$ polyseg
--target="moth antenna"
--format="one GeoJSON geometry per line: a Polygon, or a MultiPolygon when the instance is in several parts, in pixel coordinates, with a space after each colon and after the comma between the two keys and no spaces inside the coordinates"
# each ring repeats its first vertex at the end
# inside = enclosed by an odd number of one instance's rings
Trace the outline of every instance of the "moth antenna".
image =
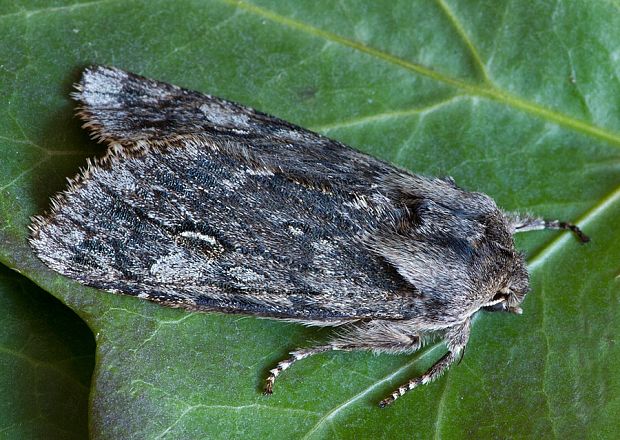
{"type": "Polygon", "coordinates": [[[573,232],[580,242],[585,243],[589,242],[590,239],[579,227],[572,223],[558,220],[546,220],[541,218],[531,217],[523,217],[517,214],[509,214],[509,220],[513,229],[513,233],[517,233],[535,230],[551,229],[560,230],[569,230],[573,232]]]}
{"type": "Polygon", "coordinates": [[[582,243],[586,243],[590,241],[589,236],[582,232],[580,228],[574,224],[557,220],[551,221],[545,221],[545,228],[550,229],[569,230],[573,232],[582,243]]]}

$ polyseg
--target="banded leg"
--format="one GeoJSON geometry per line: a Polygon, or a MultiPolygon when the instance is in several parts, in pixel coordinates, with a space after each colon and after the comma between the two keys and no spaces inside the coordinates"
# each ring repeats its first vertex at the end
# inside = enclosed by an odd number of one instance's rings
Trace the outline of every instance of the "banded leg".
{"type": "Polygon", "coordinates": [[[295,362],[315,354],[320,353],[336,349],[329,345],[325,345],[312,348],[296,350],[290,353],[291,357],[279,362],[276,367],[270,370],[268,378],[266,380],[263,393],[265,395],[269,395],[273,393],[273,385],[276,379],[280,374],[291,366],[295,362]]]}
{"type": "Polygon", "coordinates": [[[523,232],[534,230],[552,229],[561,230],[569,230],[573,232],[582,243],[586,243],[590,241],[590,239],[587,235],[583,233],[579,227],[571,223],[557,220],[546,220],[539,218],[525,216],[525,218],[517,214],[509,214],[511,223],[513,227],[514,233],[523,232]]]}
{"type": "Polygon", "coordinates": [[[445,337],[449,352],[440,359],[427,371],[421,376],[411,379],[406,383],[402,385],[387,397],[380,402],[379,406],[383,408],[391,404],[397,399],[418,386],[426,384],[437,378],[451,366],[455,361],[459,360],[469,338],[470,326],[470,321],[469,319],[447,330],[445,337]]]}
{"type": "Polygon", "coordinates": [[[437,378],[459,357],[459,353],[448,352],[425,373],[420,376],[410,380],[395,390],[391,395],[384,399],[379,403],[379,407],[383,408],[393,403],[397,399],[402,396],[407,392],[412,390],[418,386],[426,384],[437,378]]]}
{"type": "Polygon", "coordinates": [[[373,350],[379,352],[389,352],[393,353],[404,352],[413,352],[419,348],[421,341],[419,336],[407,332],[407,328],[401,323],[388,323],[376,321],[352,329],[346,333],[335,338],[326,345],[305,349],[301,349],[291,352],[289,358],[278,363],[275,368],[271,369],[266,380],[263,394],[268,395],[272,394],[274,382],[278,376],[295,362],[310,356],[328,351],[342,351],[373,350]]]}

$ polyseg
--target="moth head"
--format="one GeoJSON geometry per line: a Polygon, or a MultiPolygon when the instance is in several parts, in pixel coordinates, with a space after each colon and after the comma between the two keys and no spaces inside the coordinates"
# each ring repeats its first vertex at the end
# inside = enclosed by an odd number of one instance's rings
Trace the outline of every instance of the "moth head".
{"type": "Polygon", "coordinates": [[[484,310],[491,311],[503,311],[518,314],[523,313],[520,305],[529,290],[529,277],[525,266],[521,264],[517,264],[516,266],[494,295],[483,307],[484,310]]]}

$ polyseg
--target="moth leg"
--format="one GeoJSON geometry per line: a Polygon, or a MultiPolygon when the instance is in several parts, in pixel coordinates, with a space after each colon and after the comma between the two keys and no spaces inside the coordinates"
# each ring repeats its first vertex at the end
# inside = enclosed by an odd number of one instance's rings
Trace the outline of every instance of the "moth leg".
{"type": "Polygon", "coordinates": [[[546,220],[541,218],[526,216],[521,216],[517,214],[509,214],[509,220],[513,229],[513,233],[517,233],[535,230],[551,229],[562,230],[569,230],[573,232],[582,243],[587,243],[590,239],[587,235],[583,233],[579,227],[571,223],[558,220],[546,220]]]}
{"type": "Polygon", "coordinates": [[[379,403],[379,407],[383,408],[391,404],[397,399],[418,386],[426,384],[437,378],[448,369],[450,365],[459,360],[465,347],[469,337],[470,327],[470,321],[469,319],[462,323],[449,329],[445,336],[449,351],[428,370],[422,375],[412,379],[398,388],[386,398],[379,403]]]}
{"type": "Polygon", "coordinates": [[[421,344],[420,336],[409,331],[406,323],[395,323],[384,321],[374,321],[353,328],[340,334],[325,345],[304,349],[299,349],[291,352],[289,358],[278,363],[275,368],[271,369],[264,388],[264,395],[272,394],[274,382],[279,375],[297,361],[313,355],[329,351],[343,351],[372,350],[378,352],[388,352],[393,353],[412,352],[418,349],[421,344]]]}
{"type": "Polygon", "coordinates": [[[299,349],[290,353],[291,357],[278,363],[275,368],[271,369],[265,383],[263,394],[268,395],[272,394],[273,390],[273,385],[276,379],[282,372],[290,367],[294,363],[299,360],[303,359],[312,355],[332,350],[335,349],[330,345],[324,345],[306,349],[299,349]]]}

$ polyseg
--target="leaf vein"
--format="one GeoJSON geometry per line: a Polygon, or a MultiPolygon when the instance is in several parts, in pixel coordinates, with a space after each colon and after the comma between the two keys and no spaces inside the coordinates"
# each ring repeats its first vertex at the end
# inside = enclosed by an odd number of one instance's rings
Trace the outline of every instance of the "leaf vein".
{"type": "Polygon", "coordinates": [[[542,375],[543,379],[542,390],[541,390],[545,400],[545,404],[547,411],[547,417],[550,423],[555,438],[558,438],[554,418],[553,419],[549,393],[546,385],[548,382],[549,370],[549,366],[551,362],[551,346],[549,336],[547,329],[547,319],[546,319],[548,312],[547,301],[545,300],[546,294],[545,284],[541,283],[543,287],[541,288],[540,297],[542,304],[541,329],[545,342],[545,349],[546,353],[544,357],[543,368],[543,373],[542,375]]]}
{"type": "Polygon", "coordinates": [[[441,439],[440,431],[442,423],[443,415],[446,404],[446,397],[447,391],[449,387],[449,375],[446,375],[442,392],[440,398],[438,402],[437,409],[435,413],[436,414],[436,418],[434,426],[435,430],[434,435],[434,439],[441,439]]]}
{"type": "Polygon", "coordinates": [[[459,36],[468,49],[474,61],[474,63],[480,74],[485,82],[489,83],[491,82],[485,66],[475,45],[466,32],[460,20],[451,10],[444,0],[436,0],[436,2],[449,20],[459,36]]]}
{"type": "Polygon", "coordinates": [[[46,7],[31,9],[24,9],[16,12],[0,15],[0,19],[13,19],[22,16],[26,18],[29,18],[34,15],[42,13],[70,12],[74,10],[95,5],[115,2],[117,0],[97,0],[90,2],[80,2],[67,5],[46,7]]]}
{"type": "Polygon", "coordinates": [[[400,110],[391,111],[374,114],[337,122],[330,123],[316,126],[311,128],[314,131],[323,132],[327,132],[339,129],[352,127],[359,125],[363,125],[374,122],[381,122],[390,119],[400,118],[412,116],[422,116],[436,111],[442,108],[453,104],[466,98],[464,95],[456,95],[451,98],[423,107],[400,110]]]}
{"type": "Polygon", "coordinates": [[[455,78],[417,63],[409,61],[379,49],[374,48],[365,44],[316,27],[301,21],[280,15],[272,11],[241,0],[219,0],[219,1],[244,10],[247,12],[274,22],[341,45],[361,52],[384,61],[473,95],[492,100],[533,115],[541,119],[551,121],[559,125],[604,141],[620,148],[620,134],[566,115],[534,102],[529,101],[487,84],[479,85],[455,78]]]}
{"type": "MultiPolygon", "coordinates": [[[[566,245],[569,241],[574,239],[570,232],[565,232],[545,246],[536,254],[529,259],[528,263],[528,267],[532,272],[539,267],[554,253],[566,245]]],[[[609,207],[616,203],[620,202],[620,184],[576,221],[582,227],[593,221],[600,215],[606,211],[609,207]]]]}
{"type": "Polygon", "coordinates": [[[354,403],[368,394],[381,385],[392,380],[421,360],[430,355],[439,347],[445,345],[441,342],[439,342],[429,345],[426,351],[405,364],[386,376],[373,383],[373,384],[329,411],[302,437],[303,440],[310,439],[314,433],[327,423],[331,423],[335,416],[341,412],[347,407],[354,403]]]}
{"type": "Polygon", "coordinates": [[[47,370],[53,372],[68,382],[72,383],[82,390],[88,391],[88,387],[78,381],[75,377],[71,376],[65,371],[60,369],[53,364],[33,358],[21,352],[16,351],[0,345],[0,352],[30,364],[34,368],[47,370]]]}

